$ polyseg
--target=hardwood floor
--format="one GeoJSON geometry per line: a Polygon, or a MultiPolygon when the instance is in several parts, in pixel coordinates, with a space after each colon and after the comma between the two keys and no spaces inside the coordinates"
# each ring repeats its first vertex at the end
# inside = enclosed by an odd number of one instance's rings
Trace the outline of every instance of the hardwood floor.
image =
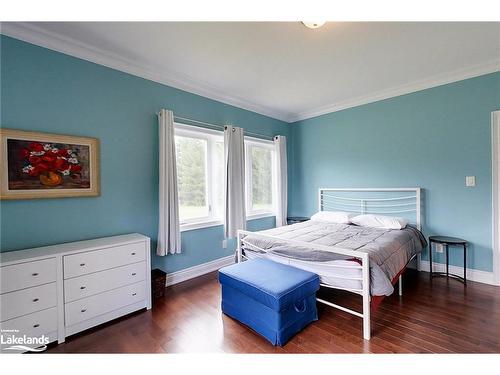
{"type": "MultiPolygon", "coordinates": [[[[500,287],[471,282],[465,287],[455,280],[437,279],[430,281],[428,273],[419,273],[409,269],[405,276],[404,297],[399,297],[396,293],[384,300],[377,311],[372,316],[372,338],[369,342],[362,339],[362,323],[361,319],[335,309],[319,304],[319,319],[298,334],[283,347],[274,347],[261,337],[243,325],[221,313],[220,306],[220,287],[214,273],[176,285],[167,289],[166,297],[156,302],[152,310],[138,312],[86,332],[68,338],[65,344],[51,346],[47,352],[52,353],[163,353],[192,352],[269,353],[500,353],[500,287]]],[[[335,294],[339,302],[360,305],[360,299],[351,295],[335,294]]]]}

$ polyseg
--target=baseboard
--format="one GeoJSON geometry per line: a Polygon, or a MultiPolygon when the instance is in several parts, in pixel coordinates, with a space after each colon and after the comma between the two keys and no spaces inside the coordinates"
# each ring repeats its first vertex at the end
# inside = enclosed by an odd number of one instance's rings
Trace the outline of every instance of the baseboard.
{"type": "MultiPolygon", "coordinates": [[[[493,272],[490,272],[473,269],[467,268],[467,280],[493,285],[497,285],[495,282],[493,272]]],[[[450,265],[449,268],[449,272],[461,276],[463,275],[463,267],[450,265]]],[[[433,262],[433,272],[446,272],[446,265],[441,263],[437,263],[433,262]]],[[[422,260],[420,263],[421,267],[421,271],[430,272],[429,261],[422,260]]]]}
{"type": "MultiPolygon", "coordinates": [[[[166,286],[169,286],[189,280],[217,270],[223,267],[234,263],[234,255],[230,255],[219,259],[167,274],[166,282],[166,286]]],[[[467,279],[473,281],[492,285],[496,285],[493,272],[490,272],[467,268],[467,279]]],[[[449,272],[462,276],[463,272],[463,267],[449,265],[449,272]]],[[[445,272],[445,264],[433,262],[433,270],[436,272],[445,272]]],[[[422,272],[429,272],[429,261],[421,260],[420,265],[422,272]]]]}
{"type": "Polygon", "coordinates": [[[170,286],[203,275],[217,270],[223,267],[234,263],[235,258],[234,254],[226,257],[221,258],[205,263],[188,268],[178,271],[167,274],[166,281],[166,286],[170,286]]]}

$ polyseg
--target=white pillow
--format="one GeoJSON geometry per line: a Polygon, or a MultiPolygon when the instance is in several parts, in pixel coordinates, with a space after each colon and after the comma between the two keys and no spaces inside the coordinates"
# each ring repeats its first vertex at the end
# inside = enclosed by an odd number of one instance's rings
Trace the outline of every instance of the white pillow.
{"type": "Polygon", "coordinates": [[[351,218],[351,222],[356,225],[375,228],[388,229],[403,229],[408,225],[408,220],[401,217],[395,217],[379,215],[367,214],[363,214],[351,218]]]}
{"type": "Polygon", "coordinates": [[[347,212],[337,211],[319,211],[311,217],[311,220],[329,223],[349,224],[352,221],[350,220],[355,214],[347,212]]]}

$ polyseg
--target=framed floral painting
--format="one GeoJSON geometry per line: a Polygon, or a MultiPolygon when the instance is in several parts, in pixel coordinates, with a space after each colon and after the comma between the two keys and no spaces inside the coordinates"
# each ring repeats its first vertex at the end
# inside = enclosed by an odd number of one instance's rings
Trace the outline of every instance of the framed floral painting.
{"type": "Polygon", "coordinates": [[[6,129],[0,129],[0,153],[1,157],[0,168],[0,199],[24,199],[70,197],[83,196],[98,196],[100,191],[99,182],[99,141],[95,138],[81,137],[6,129]]]}

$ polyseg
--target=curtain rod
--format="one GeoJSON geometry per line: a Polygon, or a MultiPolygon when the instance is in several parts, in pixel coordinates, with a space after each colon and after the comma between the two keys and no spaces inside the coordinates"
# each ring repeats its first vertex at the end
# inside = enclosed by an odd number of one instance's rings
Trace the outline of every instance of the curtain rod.
{"type": "MultiPolygon", "coordinates": [[[[174,120],[186,121],[189,122],[197,124],[203,125],[207,127],[215,128],[219,130],[224,131],[225,127],[225,125],[215,124],[201,121],[182,117],[174,115],[174,120]]],[[[244,130],[244,134],[247,135],[251,136],[268,140],[274,140],[275,136],[270,136],[257,133],[255,133],[244,130]]],[[[159,112],[155,114],[159,115],[161,113],[159,112]]]]}

